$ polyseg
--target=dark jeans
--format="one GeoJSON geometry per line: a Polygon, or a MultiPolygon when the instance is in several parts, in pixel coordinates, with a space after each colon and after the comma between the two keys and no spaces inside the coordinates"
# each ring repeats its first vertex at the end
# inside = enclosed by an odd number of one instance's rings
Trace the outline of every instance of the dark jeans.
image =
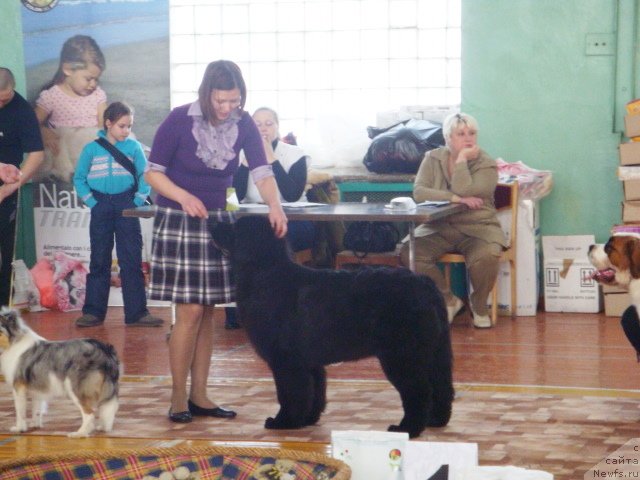
{"type": "Polygon", "coordinates": [[[14,250],[16,227],[17,203],[18,196],[17,192],[0,203],[0,306],[8,306],[9,302],[11,289],[12,263],[14,254],[14,250]]]}
{"type": "Polygon", "coordinates": [[[122,286],[125,320],[127,324],[135,322],[148,313],[142,264],[142,238],[139,218],[122,217],[122,211],[127,208],[134,208],[133,195],[130,191],[115,195],[110,195],[93,192],[98,203],[91,209],[90,230],[90,238],[91,252],[89,273],[87,277],[86,295],[83,313],[90,314],[102,319],[106,316],[110,286],[113,247],[115,243],[122,286]]]}
{"type": "Polygon", "coordinates": [[[626,309],[621,318],[621,324],[627,338],[634,348],[636,352],[639,363],[640,361],[640,319],[635,306],[631,305],[626,309]]]}
{"type": "Polygon", "coordinates": [[[312,248],[314,242],[315,232],[315,226],[313,222],[301,220],[299,221],[292,221],[288,222],[288,228],[287,239],[293,252],[296,252],[307,249],[312,248]]]}

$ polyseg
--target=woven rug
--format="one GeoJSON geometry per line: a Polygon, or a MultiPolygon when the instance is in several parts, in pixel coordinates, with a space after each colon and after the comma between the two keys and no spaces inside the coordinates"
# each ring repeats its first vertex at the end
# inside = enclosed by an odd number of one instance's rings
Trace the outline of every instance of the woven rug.
{"type": "MultiPolygon", "coordinates": [[[[427,429],[419,440],[449,442],[474,442],[478,444],[480,465],[514,465],[519,467],[544,470],[554,474],[556,479],[581,479],[585,472],[628,441],[640,436],[640,392],[539,387],[482,386],[465,384],[456,386],[457,394],[450,423],[444,429],[427,429]]],[[[238,418],[231,420],[196,418],[191,424],[173,424],[167,418],[170,394],[169,377],[125,377],[121,383],[120,408],[110,437],[224,440],[228,441],[330,442],[331,430],[386,430],[387,426],[400,420],[402,413],[398,393],[386,381],[329,381],[327,409],[317,425],[299,430],[272,431],[263,428],[265,417],[274,415],[278,409],[273,382],[267,379],[218,381],[210,383],[210,397],[223,406],[237,410],[238,418]]],[[[60,435],[78,429],[81,419],[74,406],[64,399],[55,399],[50,404],[44,428],[28,433],[40,435],[60,435]]],[[[9,388],[3,383],[0,387],[0,432],[7,432],[14,423],[13,405],[9,388]]]]}

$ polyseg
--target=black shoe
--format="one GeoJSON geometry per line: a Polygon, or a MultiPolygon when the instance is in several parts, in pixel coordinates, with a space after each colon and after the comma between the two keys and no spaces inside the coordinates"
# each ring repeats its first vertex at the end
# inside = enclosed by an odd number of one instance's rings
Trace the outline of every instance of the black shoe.
{"type": "Polygon", "coordinates": [[[171,409],[169,409],[168,417],[171,422],[178,423],[189,423],[193,421],[193,416],[189,411],[185,411],[173,413],[172,414],[171,409]]]}
{"type": "Polygon", "coordinates": [[[205,408],[198,406],[190,400],[188,402],[189,414],[196,416],[206,416],[220,418],[226,418],[228,419],[235,418],[237,414],[235,411],[225,409],[220,407],[210,408],[205,408]]]}

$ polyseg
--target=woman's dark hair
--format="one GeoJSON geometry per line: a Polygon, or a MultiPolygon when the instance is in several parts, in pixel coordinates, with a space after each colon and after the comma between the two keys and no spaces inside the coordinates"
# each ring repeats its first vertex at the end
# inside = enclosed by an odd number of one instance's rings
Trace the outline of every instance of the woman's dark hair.
{"type": "Polygon", "coordinates": [[[246,100],[246,85],[239,67],[233,62],[226,60],[218,60],[208,64],[198,91],[199,101],[204,118],[210,121],[216,119],[215,113],[211,101],[211,93],[215,90],[227,90],[239,89],[241,97],[239,109],[243,110],[246,100]]]}
{"type": "Polygon", "coordinates": [[[106,131],[107,128],[106,123],[108,119],[112,123],[117,122],[120,118],[124,116],[129,115],[133,116],[134,112],[133,108],[126,103],[117,101],[112,103],[108,106],[104,112],[103,117],[103,126],[106,131]]]}
{"type": "Polygon", "coordinates": [[[52,80],[45,85],[42,90],[46,90],[57,84],[61,84],[65,78],[64,67],[70,68],[74,70],[86,69],[91,64],[96,65],[101,71],[105,71],[106,65],[105,58],[100,48],[96,42],[92,37],[84,35],[76,35],[67,39],[64,43],[61,50],[58,68],[52,80]]]}

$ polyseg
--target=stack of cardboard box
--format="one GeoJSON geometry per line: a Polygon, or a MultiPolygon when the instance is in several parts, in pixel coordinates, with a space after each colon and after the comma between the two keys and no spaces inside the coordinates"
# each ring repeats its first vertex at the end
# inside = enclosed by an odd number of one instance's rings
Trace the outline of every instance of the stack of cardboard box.
{"type": "Polygon", "coordinates": [[[619,156],[620,160],[619,177],[623,183],[624,198],[622,210],[622,219],[624,223],[633,223],[640,222],[640,99],[636,99],[628,103],[626,107],[627,113],[624,120],[625,126],[625,134],[630,140],[621,144],[619,148],[619,156]]]}
{"type": "MultiPolygon", "coordinates": [[[[626,104],[627,113],[624,120],[625,128],[625,135],[629,140],[620,144],[619,151],[620,166],[618,170],[618,176],[623,183],[624,199],[622,203],[622,222],[628,227],[636,225],[640,232],[640,99],[635,99],[626,104]]],[[[630,303],[629,295],[626,291],[618,287],[604,286],[603,291],[604,295],[605,315],[610,316],[620,316],[630,303]]],[[[617,231],[615,225],[611,232],[617,231]]]]}

